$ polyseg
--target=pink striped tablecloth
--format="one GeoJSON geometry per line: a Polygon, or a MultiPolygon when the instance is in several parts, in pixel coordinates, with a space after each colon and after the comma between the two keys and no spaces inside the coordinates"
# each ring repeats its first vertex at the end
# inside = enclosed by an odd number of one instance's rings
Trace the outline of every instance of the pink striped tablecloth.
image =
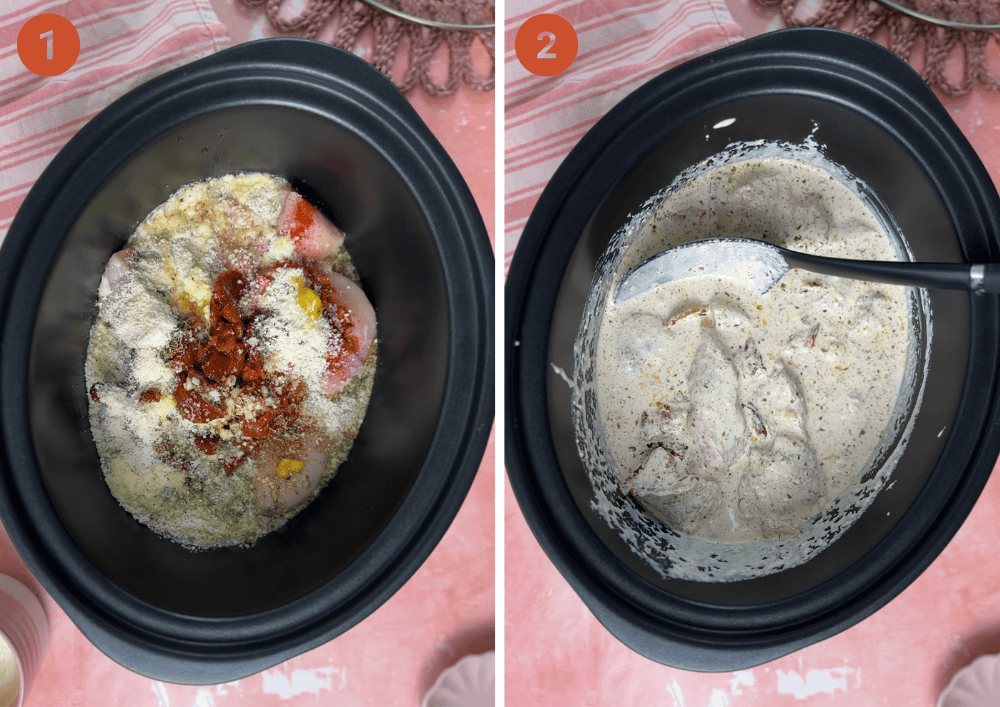
{"type": "Polygon", "coordinates": [[[230,43],[225,28],[217,19],[209,0],[140,0],[136,2],[117,0],[43,0],[38,2],[4,0],[0,14],[0,241],[6,233],[26,194],[59,149],[91,118],[120,96],[154,76],[214,52],[230,43]],[[26,69],[16,51],[17,34],[28,18],[47,13],[59,14],[71,21],[80,35],[81,51],[75,64],[67,72],[55,77],[37,76],[26,69]]]}
{"type": "Polygon", "coordinates": [[[565,156],[595,122],[624,97],[657,74],[692,57],[730,45],[742,38],[741,28],[733,21],[725,0],[656,0],[652,2],[633,2],[629,0],[562,0],[541,4],[525,0],[511,0],[506,4],[505,40],[505,273],[523,228],[541,192],[565,156]],[[532,76],[517,60],[513,45],[518,28],[530,17],[544,13],[556,14],[569,21],[578,35],[579,47],[575,61],[566,72],[554,77],[532,76]]]}

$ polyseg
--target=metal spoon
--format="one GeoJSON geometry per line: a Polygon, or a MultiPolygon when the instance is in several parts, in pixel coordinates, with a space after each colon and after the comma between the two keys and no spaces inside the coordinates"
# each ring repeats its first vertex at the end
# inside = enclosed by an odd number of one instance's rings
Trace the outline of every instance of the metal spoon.
{"type": "Polygon", "coordinates": [[[411,14],[385,4],[376,0],[360,0],[370,6],[385,13],[410,22],[438,29],[465,30],[492,30],[496,27],[494,23],[461,24],[446,22],[411,14]]]}
{"type": "Polygon", "coordinates": [[[615,290],[614,304],[619,305],[659,285],[696,276],[713,276],[736,280],[761,294],[767,293],[792,267],[829,275],[899,285],[993,293],[1000,293],[1000,264],[972,264],[867,261],[824,257],[793,251],[758,240],[733,238],[697,241],[666,250],[645,260],[628,271],[615,290]]]}

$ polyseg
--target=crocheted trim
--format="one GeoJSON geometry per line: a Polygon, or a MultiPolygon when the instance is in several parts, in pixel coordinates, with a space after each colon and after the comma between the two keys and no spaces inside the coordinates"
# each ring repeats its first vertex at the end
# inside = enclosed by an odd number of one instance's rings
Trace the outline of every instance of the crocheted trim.
{"type": "MultiPolygon", "coordinates": [[[[305,9],[293,18],[281,17],[281,7],[288,0],[237,0],[246,8],[263,8],[269,23],[276,31],[297,34],[306,38],[316,39],[321,31],[336,20],[337,28],[331,44],[355,53],[362,32],[370,26],[374,33],[374,45],[371,63],[393,81],[402,92],[408,92],[418,85],[431,97],[443,97],[453,94],[462,83],[477,91],[492,91],[495,86],[495,60],[494,33],[490,31],[446,30],[428,27],[398,19],[354,0],[309,0],[305,9]],[[449,59],[448,75],[442,84],[431,77],[430,64],[435,52],[443,45],[447,47],[449,59]],[[470,52],[473,42],[478,39],[487,51],[490,63],[489,74],[482,77],[473,66],[470,52]],[[408,66],[401,77],[395,76],[394,68],[399,51],[404,44],[408,54],[408,66]]],[[[423,2],[393,3],[387,2],[410,14],[457,23],[479,23],[493,21],[494,7],[493,0],[430,0],[423,2]]]]}
{"type": "MultiPolygon", "coordinates": [[[[821,0],[821,6],[806,18],[798,7],[810,0],[755,0],[761,7],[779,7],[781,18],[787,26],[818,26],[836,28],[848,28],[855,34],[878,41],[912,65],[922,52],[922,78],[934,89],[949,97],[967,93],[977,84],[991,91],[1000,91],[1000,83],[987,64],[987,45],[991,40],[1000,47],[1000,32],[945,28],[915,19],[870,0],[821,0]],[[945,75],[945,64],[956,48],[960,48],[963,63],[961,80],[956,83],[945,75]]],[[[1000,14],[995,2],[988,0],[913,0],[908,6],[925,14],[966,23],[996,23],[1000,14]]]]}

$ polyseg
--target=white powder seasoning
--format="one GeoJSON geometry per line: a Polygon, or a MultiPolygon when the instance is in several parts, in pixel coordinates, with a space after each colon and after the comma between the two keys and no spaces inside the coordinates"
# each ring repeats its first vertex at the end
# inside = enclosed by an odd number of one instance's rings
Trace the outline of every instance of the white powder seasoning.
{"type": "Polygon", "coordinates": [[[324,317],[312,319],[298,303],[298,293],[305,274],[300,268],[281,267],[274,270],[274,279],[262,297],[261,306],[270,316],[253,331],[265,358],[265,369],[275,373],[290,373],[302,378],[309,387],[304,409],[311,415],[342,425],[355,414],[356,404],[352,398],[341,396],[334,400],[322,393],[322,389],[327,368],[327,355],[339,352],[343,345],[341,334],[324,317]]]}
{"type": "Polygon", "coordinates": [[[298,291],[304,276],[302,269],[282,267],[274,270],[274,279],[263,295],[261,303],[263,310],[270,315],[254,330],[261,352],[265,355],[267,369],[276,372],[292,371],[317,388],[321,386],[327,366],[326,356],[331,347],[340,347],[339,337],[325,318],[312,319],[298,304],[298,291]]]}
{"type": "MultiPolygon", "coordinates": [[[[262,174],[231,175],[186,186],[150,214],[119,253],[112,255],[99,289],[99,313],[92,329],[86,365],[92,431],[110,490],[128,511],[155,531],[193,549],[249,544],[280,526],[312,500],[346,458],[364,416],[374,379],[376,343],[361,336],[339,306],[329,279],[338,273],[356,281],[358,276],[342,243],[342,234],[278,178],[262,174]],[[334,391],[327,381],[339,370],[346,336],[363,352],[363,367],[355,366],[334,391]]],[[[374,335],[374,314],[371,310],[369,328],[374,335]]]]}

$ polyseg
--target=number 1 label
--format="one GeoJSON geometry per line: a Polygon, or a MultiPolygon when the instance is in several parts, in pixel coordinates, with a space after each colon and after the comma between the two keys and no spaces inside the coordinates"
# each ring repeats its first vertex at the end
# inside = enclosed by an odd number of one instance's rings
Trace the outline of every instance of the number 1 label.
{"type": "Polygon", "coordinates": [[[80,38],[76,29],[69,20],[58,14],[46,13],[31,18],[20,28],[17,39],[17,52],[22,63],[31,72],[41,76],[57,76],[69,70],[76,61],[80,53],[80,38]]]}
{"type": "Polygon", "coordinates": [[[45,40],[46,50],[46,61],[52,61],[53,59],[52,39],[55,32],[51,29],[40,34],[40,38],[45,40]]]}

